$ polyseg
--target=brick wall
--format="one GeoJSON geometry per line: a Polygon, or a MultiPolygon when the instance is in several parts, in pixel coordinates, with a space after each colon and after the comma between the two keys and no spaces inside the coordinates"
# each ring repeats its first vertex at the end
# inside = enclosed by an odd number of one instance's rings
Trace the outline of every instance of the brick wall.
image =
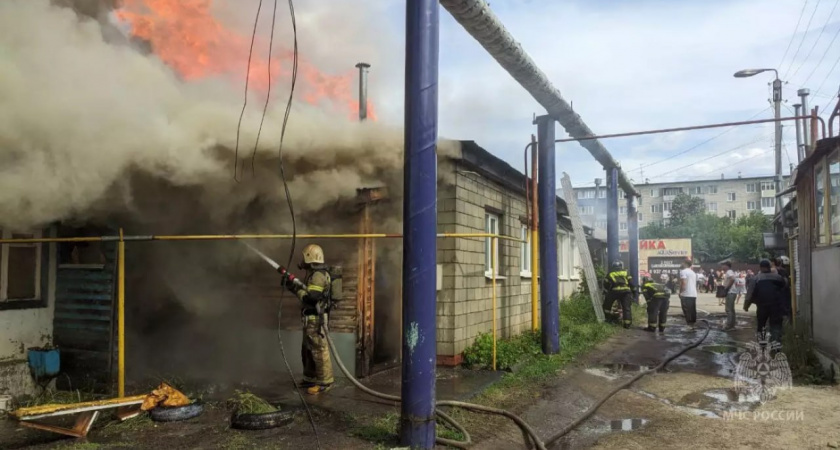
{"type": "MultiPolygon", "coordinates": [[[[485,238],[448,238],[439,240],[437,259],[442,268],[442,286],[437,298],[437,354],[449,356],[458,355],[473,342],[478,334],[492,331],[492,279],[485,274],[485,238]]],[[[508,189],[475,173],[467,173],[465,169],[455,173],[455,185],[440,186],[438,194],[438,233],[485,233],[485,214],[489,212],[500,217],[499,230],[502,235],[519,237],[525,210],[524,196],[508,189]]],[[[530,277],[521,276],[521,242],[499,240],[499,277],[497,281],[497,337],[509,337],[531,328],[530,277]]],[[[577,285],[577,280],[561,281],[561,297],[571,294],[577,285]]]]}

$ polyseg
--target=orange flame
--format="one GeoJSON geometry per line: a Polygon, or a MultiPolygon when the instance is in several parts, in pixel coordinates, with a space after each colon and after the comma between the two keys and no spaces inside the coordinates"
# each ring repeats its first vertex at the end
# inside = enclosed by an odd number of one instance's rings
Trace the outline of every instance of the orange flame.
{"type": "MultiPolygon", "coordinates": [[[[212,0],[122,0],[120,8],[115,12],[118,18],[131,26],[131,35],[148,43],[155,54],[185,80],[189,81],[212,77],[227,77],[233,80],[242,80],[247,63],[251,36],[245,36],[227,28],[214,18],[211,11],[212,0]]],[[[356,117],[359,102],[355,97],[355,69],[339,75],[326,74],[299,56],[298,88],[304,101],[316,105],[346,111],[350,117],[356,117]]],[[[263,56],[268,46],[264,39],[257,38],[250,66],[249,87],[264,94],[279,77],[287,79],[291,76],[292,51],[273,52],[282,56],[268,59],[263,56]],[[271,79],[267,76],[270,63],[271,79]]],[[[368,117],[375,121],[376,115],[369,101],[368,106],[368,117]]]]}

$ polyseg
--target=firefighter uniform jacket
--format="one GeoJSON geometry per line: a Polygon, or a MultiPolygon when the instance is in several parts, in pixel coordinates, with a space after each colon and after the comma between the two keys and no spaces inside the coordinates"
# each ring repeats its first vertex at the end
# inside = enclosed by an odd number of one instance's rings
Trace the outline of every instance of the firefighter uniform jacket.
{"type": "Polygon", "coordinates": [[[645,300],[649,302],[655,299],[667,299],[670,297],[670,293],[665,286],[651,282],[643,284],[642,290],[645,300]]]}
{"type": "Polygon", "coordinates": [[[605,279],[604,287],[607,292],[614,292],[618,293],[631,292],[633,288],[632,282],[626,270],[620,270],[618,271],[613,271],[608,273],[605,279]]]}

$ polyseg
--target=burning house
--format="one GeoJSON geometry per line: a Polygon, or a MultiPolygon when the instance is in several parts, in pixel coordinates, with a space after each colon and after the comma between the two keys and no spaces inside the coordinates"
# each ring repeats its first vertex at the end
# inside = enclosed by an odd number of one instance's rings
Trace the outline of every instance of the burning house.
{"type": "MultiPolygon", "coordinates": [[[[167,2],[122,1],[123,9],[103,13],[98,5],[113,6],[107,1],[10,0],[0,3],[0,45],[13,42],[0,65],[0,94],[10,105],[0,121],[0,225],[5,239],[94,236],[149,235],[271,234],[295,229],[300,234],[399,233],[401,229],[402,131],[371,120],[361,124],[346,117],[354,110],[351,77],[329,78],[303,63],[302,102],[296,103],[282,149],[286,180],[278,175],[280,130],[275,126],[260,128],[262,111],[246,110],[239,128],[235,127],[243,104],[225,78],[247,54],[247,42],[210,22],[201,22],[225,37],[172,52],[165,46],[182,44],[160,37],[154,7],[167,2]],[[210,53],[235,56],[224,65],[209,64],[205,57],[210,53]],[[145,41],[139,52],[131,39],[108,37],[126,27],[130,38],[145,41]],[[85,19],[61,4],[90,7],[81,11],[99,20],[85,19]],[[291,215],[282,184],[288,185],[295,213],[291,215]]],[[[291,295],[283,295],[276,272],[238,242],[131,242],[125,244],[125,352],[128,383],[173,376],[210,380],[265,380],[284,368],[278,354],[278,336],[294,366],[301,333],[297,305],[291,295]]],[[[117,368],[118,259],[116,241],[1,244],[0,273],[0,393],[30,393],[36,390],[26,362],[28,348],[55,344],[61,351],[60,387],[111,391],[117,368]]],[[[333,313],[331,329],[342,358],[359,377],[394,366],[399,361],[401,284],[399,239],[362,239],[299,239],[260,241],[259,248],[284,264],[296,265],[300,248],[312,241],[324,246],[329,264],[343,267],[344,299],[333,313]]],[[[458,364],[461,352],[481,333],[490,332],[494,312],[502,338],[530,328],[530,248],[517,241],[500,241],[497,271],[490,270],[491,247],[485,238],[441,238],[438,243],[438,353],[443,364],[458,364]],[[497,283],[498,310],[491,310],[492,280],[497,283]]],[[[527,223],[523,175],[473,142],[439,141],[438,226],[439,233],[495,233],[522,239],[527,223]]],[[[558,198],[561,296],[569,295],[577,285],[578,262],[564,202],[558,198]]],[[[281,124],[285,105],[271,103],[264,123],[281,124]]],[[[209,11],[175,9],[197,20],[210,20],[209,11]]],[[[266,68],[279,60],[255,60],[256,67],[266,68]]],[[[264,71],[252,72],[258,90],[264,71]]],[[[178,9],[197,5],[177,2],[178,9]]]]}

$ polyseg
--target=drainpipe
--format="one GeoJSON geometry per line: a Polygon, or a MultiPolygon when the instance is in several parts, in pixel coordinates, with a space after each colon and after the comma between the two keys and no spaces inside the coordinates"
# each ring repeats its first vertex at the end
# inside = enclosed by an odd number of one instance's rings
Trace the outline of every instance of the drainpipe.
{"type": "Polygon", "coordinates": [[[537,191],[538,189],[537,177],[538,171],[538,150],[536,137],[532,134],[532,159],[531,157],[532,165],[531,194],[532,216],[530,221],[531,251],[531,297],[532,319],[532,331],[536,332],[539,328],[539,290],[538,286],[539,262],[539,244],[538,232],[539,228],[538,213],[539,208],[537,191]]]}
{"type": "Polygon", "coordinates": [[[559,336],[559,308],[557,242],[556,178],[555,169],[555,120],[550,116],[544,115],[536,118],[538,141],[538,163],[539,167],[538,180],[538,202],[540,258],[539,259],[540,278],[541,326],[542,350],[544,354],[555,354],[560,351],[559,336]]]}
{"type": "MultiPolygon", "coordinates": [[[[632,281],[635,286],[640,286],[639,273],[639,240],[638,217],[634,196],[630,194],[626,196],[627,206],[628,237],[629,253],[629,271],[632,281]]],[[[637,294],[633,299],[638,304],[639,298],[637,294]]]]}
{"type": "Polygon", "coordinates": [[[415,449],[432,449],[435,445],[435,411],[436,323],[436,231],[437,159],[436,155],[438,108],[439,13],[438,0],[408,0],[406,6],[405,115],[403,264],[402,283],[404,287],[403,304],[403,318],[400,437],[402,445],[415,449]]]}
{"type": "Polygon", "coordinates": [[[606,184],[607,192],[607,231],[608,257],[607,266],[609,269],[612,263],[620,259],[619,250],[619,241],[618,236],[619,232],[618,215],[618,169],[614,167],[606,168],[606,174],[607,180],[606,184]]]}
{"type": "Polygon", "coordinates": [[[371,64],[360,62],[355,67],[359,69],[359,120],[364,122],[367,118],[368,88],[368,70],[371,64]]]}

